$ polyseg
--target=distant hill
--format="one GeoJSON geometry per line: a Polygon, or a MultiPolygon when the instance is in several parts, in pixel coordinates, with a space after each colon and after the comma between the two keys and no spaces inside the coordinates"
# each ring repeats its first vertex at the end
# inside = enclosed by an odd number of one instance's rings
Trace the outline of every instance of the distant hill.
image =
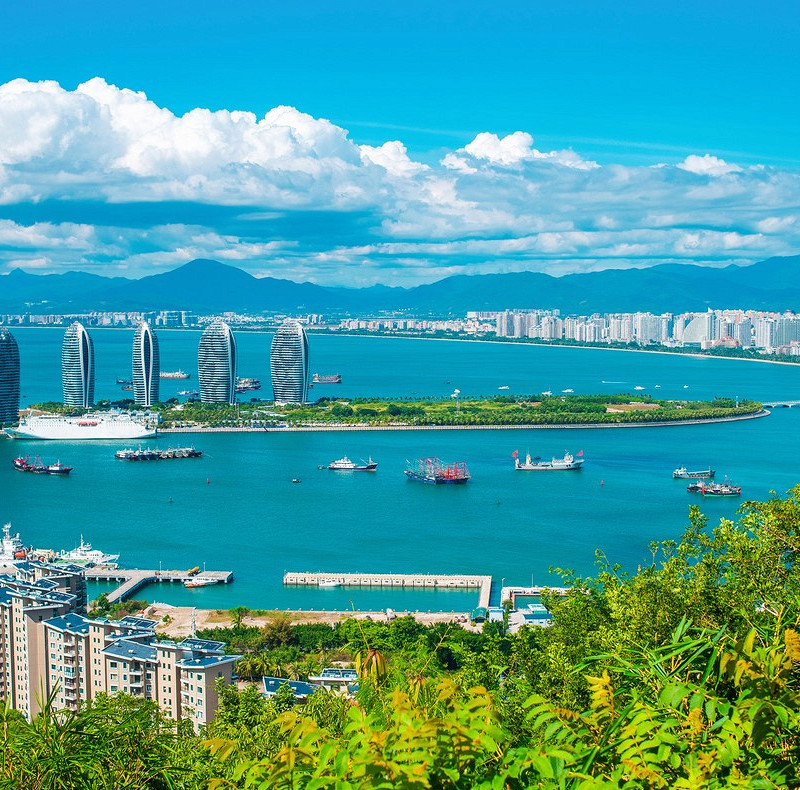
{"type": "Polygon", "coordinates": [[[38,275],[16,270],[0,278],[0,312],[80,312],[94,310],[137,310],[186,309],[201,313],[281,311],[327,312],[341,310],[357,313],[405,309],[419,313],[462,314],[469,310],[498,310],[508,308],[557,308],[568,314],[645,311],[660,312],[702,311],[708,308],[743,308],[774,311],[791,310],[800,312],[800,256],[773,258],[745,267],[710,268],[705,266],[665,264],[643,269],[612,270],[559,277],[530,272],[449,277],[437,282],[408,289],[379,286],[363,289],[335,288],[274,278],[256,278],[241,269],[212,260],[196,259],[175,269],[136,280],[104,277],[79,271],[55,275],[38,275]]]}

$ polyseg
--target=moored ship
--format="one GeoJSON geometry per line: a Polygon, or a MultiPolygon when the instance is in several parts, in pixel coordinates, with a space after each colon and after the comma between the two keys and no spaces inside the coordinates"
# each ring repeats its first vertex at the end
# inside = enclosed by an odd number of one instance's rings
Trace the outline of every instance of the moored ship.
{"type": "Polygon", "coordinates": [[[420,459],[413,463],[409,463],[404,473],[409,480],[437,485],[442,484],[465,484],[471,476],[465,462],[457,462],[450,464],[443,463],[436,457],[420,459]]]}
{"type": "Polygon", "coordinates": [[[211,577],[195,576],[195,577],[184,582],[184,587],[189,588],[198,588],[218,584],[219,580],[211,577]]]}
{"type": "Polygon", "coordinates": [[[552,457],[550,460],[542,460],[539,456],[532,458],[529,452],[526,455],[525,461],[521,462],[516,451],[512,455],[515,460],[515,469],[523,471],[568,471],[581,469],[584,461],[582,457],[584,451],[580,450],[576,457],[566,451],[563,458],[552,457]]]}
{"type": "Polygon", "coordinates": [[[123,412],[104,412],[102,413],[90,413],[77,417],[67,417],[52,415],[32,416],[21,419],[17,427],[5,429],[10,437],[17,439],[46,440],[65,440],[74,441],[108,439],[142,439],[156,436],[156,428],[144,420],[123,412]]]}
{"type": "Polygon", "coordinates": [[[314,373],[312,376],[312,383],[329,384],[337,384],[342,382],[342,378],[341,374],[325,375],[314,373]]]}
{"type": "Polygon", "coordinates": [[[26,559],[27,553],[18,533],[11,535],[11,523],[6,523],[3,528],[3,534],[0,543],[0,569],[8,567],[26,559]]]}
{"type": "Polygon", "coordinates": [[[704,470],[690,471],[685,467],[683,466],[674,470],[672,475],[674,479],[700,479],[713,478],[715,475],[715,470],[709,468],[704,470]]]}
{"type": "Polygon", "coordinates": [[[92,548],[91,544],[84,542],[82,534],[79,546],[73,550],[67,551],[61,551],[57,556],[56,561],[61,562],[65,562],[85,567],[100,565],[113,568],[117,567],[116,563],[119,558],[119,554],[108,554],[96,549],[92,548]]]}
{"type": "Polygon", "coordinates": [[[122,460],[138,461],[164,460],[186,458],[200,458],[204,451],[195,449],[192,445],[192,447],[186,447],[170,448],[163,450],[152,448],[124,449],[115,452],[115,457],[122,460]]]}
{"type": "Polygon", "coordinates": [[[352,461],[347,456],[329,463],[326,469],[337,471],[375,471],[377,467],[377,462],[375,462],[369,457],[368,461],[358,464],[352,461]]]}
{"type": "Polygon", "coordinates": [[[259,379],[255,378],[239,377],[236,381],[235,392],[239,393],[243,393],[247,391],[251,391],[260,390],[262,385],[259,379]]]}

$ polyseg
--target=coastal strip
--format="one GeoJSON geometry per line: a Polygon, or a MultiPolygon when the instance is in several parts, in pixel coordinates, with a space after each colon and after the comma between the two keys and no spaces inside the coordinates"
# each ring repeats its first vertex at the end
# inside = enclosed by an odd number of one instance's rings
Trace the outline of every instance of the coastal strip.
{"type": "Polygon", "coordinates": [[[637,428],[701,425],[706,424],[731,422],[761,418],[769,415],[770,411],[765,408],[760,411],[750,414],[694,419],[614,423],[534,424],[470,425],[412,425],[396,424],[392,425],[334,424],[278,427],[274,426],[224,426],[220,427],[198,426],[177,427],[158,429],[158,434],[185,433],[260,433],[366,431],[430,431],[453,430],[497,430],[602,429],[637,428]]]}

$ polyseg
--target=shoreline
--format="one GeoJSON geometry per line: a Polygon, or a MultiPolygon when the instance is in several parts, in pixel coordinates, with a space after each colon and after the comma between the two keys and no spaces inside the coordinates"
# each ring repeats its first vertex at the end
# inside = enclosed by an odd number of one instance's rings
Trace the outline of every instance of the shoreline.
{"type": "Polygon", "coordinates": [[[479,343],[518,346],[530,346],[540,348],[553,348],[572,349],[651,354],[684,357],[707,360],[718,360],[733,361],[790,366],[800,366],[800,363],[787,362],[779,360],[747,358],[743,357],[721,356],[692,352],[683,352],[640,348],[636,349],[607,347],[590,345],[570,345],[558,343],[530,342],[518,342],[506,340],[489,340],[474,338],[427,337],[411,335],[377,334],[359,334],[344,332],[340,334],[335,332],[316,332],[312,331],[308,334],[322,336],[374,338],[372,339],[402,339],[447,342],[479,343]]]}
{"type": "Polygon", "coordinates": [[[488,431],[495,430],[604,429],[684,426],[741,421],[761,418],[771,415],[767,408],[755,413],[722,417],[642,422],[560,424],[524,424],[476,425],[347,425],[335,424],[323,426],[263,427],[204,427],[200,426],[159,429],[157,434],[232,433],[341,432],[366,431],[406,431],[475,430],[488,431]]]}

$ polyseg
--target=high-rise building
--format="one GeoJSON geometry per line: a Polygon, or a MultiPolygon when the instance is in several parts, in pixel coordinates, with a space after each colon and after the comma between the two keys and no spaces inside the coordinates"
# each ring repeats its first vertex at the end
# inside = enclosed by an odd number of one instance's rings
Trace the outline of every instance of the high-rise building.
{"type": "Polygon", "coordinates": [[[83,325],[76,321],[71,324],[65,333],[62,345],[62,371],[63,401],[65,405],[86,408],[90,408],[94,404],[95,365],[93,345],[92,339],[83,325]]]}
{"type": "Polygon", "coordinates": [[[0,330],[0,424],[16,423],[18,419],[20,396],[20,361],[18,345],[15,338],[7,328],[3,327],[0,330]]]}
{"type": "Polygon", "coordinates": [[[225,403],[234,404],[235,394],[237,359],[237,352],[235,339],[229,326],[221,320],[214,320],[204,331],[201,337],[198,350],[198,373],[201,399],[201,403],[225,403]]]}
{"type": "Polygon", "coordinates": [[[148,407],[159,401],[160,365],[159,347],[157,337],[147,322],[141,322],[135,333],[133,343],[132,370],[132,378],[135,403],[148,407]]]}
{"type": "Polygon", "coordinates": [[[270,360],[274,400],[276,404],[305,402],[308,383],[308,340],[304,329],[297,320],[287,319],[277,331],[272,342],[270,360]]]}

